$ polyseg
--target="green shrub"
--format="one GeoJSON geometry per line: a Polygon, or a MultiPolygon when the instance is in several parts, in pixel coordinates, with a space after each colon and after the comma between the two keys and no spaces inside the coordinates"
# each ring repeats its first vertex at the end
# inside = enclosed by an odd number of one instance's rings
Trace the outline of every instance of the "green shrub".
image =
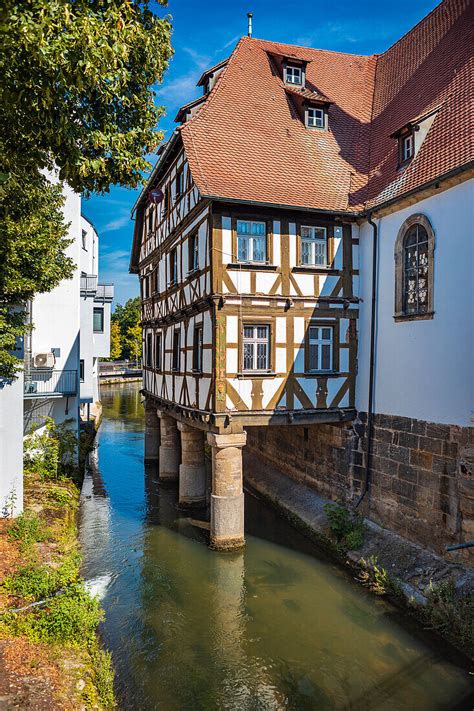
{"type": "Polygon", "coordinates": [[[431,582],[426,605],[421,611],[427,625],[456,642],[469,656],[474,656],[474,598],[462,596],[456,593],[454,580],[450,578],[435,586],[431,582]]]}
{"type": "Polygon", "coordinates": [[[100,649],[98,649],[92,654],[93,672],[93,680],[99,699],[101,706],[105,709],[111,709],[115,708],[114,688],[114,673],[112,663],[111,653],[100,649]]]}
{"type": "Polygon", "coordinates": [[[78,582],[79,576],[80,554],[75,552],[66,558],[58,568],[31,563],[21,567],[13,574],[4,579],[2,585],[5,590],[11,594],[26,600],[42,600],[69,586],[78,582]]]}
{"type": "Polygon", "coordinates": [[[24,468],[26,474],[36,473],[43,478],[57,479],[63,476],[69,476],[75,472],[75,456],[78,445],[78,439],[75,433],[70,428],[71,418],[57,425],[52,418],[45,418],[45,431],[40,434],[34,433],[24,439],[24,468]]]}
{"type": "Polygon", "coordinates": [[[363,519],[358,513],[351,512],[347,509],[337,504],[331,504],[329,503],[324,505],[324,510],[327,516],[330,530],[339,545],[347,550],[355,550],[360,548],[364,542],[365,526],[363,519]]]}
{"type": "Polygon", "coordinates": [[[22,551],[36,542],[41,542],[47,540],[49,536],[49,531],[45,527],[39,516],[35,512],[25,511],[15,521],[8,529],[8,535],[11,540],[16,540],[21,542],[22,551]]]}
{"type": "Polygon", "coordinates": [[[71,504],[72,500],[72,496],[68,490],[63,488],[58,487],[54,487],[48,492],[48,496],[56,506],[61,507],[65,507],[71,504]]]}

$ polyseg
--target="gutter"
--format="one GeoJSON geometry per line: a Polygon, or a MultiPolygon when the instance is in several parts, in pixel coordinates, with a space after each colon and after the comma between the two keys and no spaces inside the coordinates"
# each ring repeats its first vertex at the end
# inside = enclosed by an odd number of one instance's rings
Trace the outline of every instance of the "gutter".
{"type": "Polygon", "coordinates": [[[373,402],[375,371],[375,346],[376,324],[377,286],[377,280],[378,274],[377,269],[378,247],[378,226],[372,219],[372,214],[370,211],[367,216],[367,220],[373,229],[372,277],[371,323],[370,326],[370,346],[369,369],[368,405],[367,428],[367,449],[365,473],[365,481],[363,490],[358,500],[355,505],[356,510],[364,499],[367,494],[370,490],[371,480],[371,470],[370,468],[372,456],[373,414],[373,402]]]}

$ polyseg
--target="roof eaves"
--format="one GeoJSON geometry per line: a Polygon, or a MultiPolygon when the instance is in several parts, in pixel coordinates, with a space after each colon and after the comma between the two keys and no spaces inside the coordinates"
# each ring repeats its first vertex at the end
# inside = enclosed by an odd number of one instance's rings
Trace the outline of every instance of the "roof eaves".
{"type": "Polygon", "coordinates": [[[228,57],[217,64],[206,70],[202,74],[197,83],[197,86],[201,86],[204,85],[205,81],[208,76],[224,66],[228,63],[230,57],[228,57]]]}

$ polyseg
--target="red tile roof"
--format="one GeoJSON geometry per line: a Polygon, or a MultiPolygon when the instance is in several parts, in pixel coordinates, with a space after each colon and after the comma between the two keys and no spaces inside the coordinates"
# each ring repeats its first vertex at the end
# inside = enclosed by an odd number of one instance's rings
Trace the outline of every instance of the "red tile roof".
{"type": "Polygon", "coordinates": [[[421,22],[382,55],[362,56],[300,47],[247,38],[240,40],[209,95],[194,117],[179,128],[195,183],[203,196],[333,211],[360,211],[401,195],[471,162],[474,158],[472,135],[472,0],[445,0],[421,22]],[[309,94],[329,100],[329,131],[308,130],[302,121],[290,92],[283,82],[274,59],[275,55],[307,61],[306,77],[309,94]],[[398,167],[398,144],[391,134],[437,107],[439,111],[417,155],[402,173],[398,167]]]}

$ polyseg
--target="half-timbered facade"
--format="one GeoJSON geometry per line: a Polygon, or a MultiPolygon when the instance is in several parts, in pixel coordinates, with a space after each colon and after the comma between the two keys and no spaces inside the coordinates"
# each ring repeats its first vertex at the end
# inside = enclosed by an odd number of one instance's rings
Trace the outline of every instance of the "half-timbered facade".
{"type": "MultiPolygon", "coordinates": [[[[410,49],[414,41],[426,60],[430,51],[429,31],[439,43],[451,32],[464,32],[457,21],[467,10],[467,0],[445,0],[426,21],[425,30],[416,29],[382,56],[359,56],[242,38],[229,58],[201,75],[202,97],[181,107],[175,120],[180,124],[159,152],[159,159],[134,208],[135,230],[130,271],[139,274],[142,302],[144,385],[147,413],[146,457],[159,459],[160,479],[179,478],[181,505],[199,504],[205,498],[203,432],[212,448],[211,543],[220,548],[235,547],[243,543],[243,519],[241,453],[250,427],[319,427],[353,421],[362,398],[356,379],[358,371],[374,385],[376,299],[383,296],[386,283],[377,282],[376,266],[365,264],[365,273],[359,274],[359,239],[376,233],[376,218],[405,207],[413,194],[426,189],[427,177],[434,180],[452,179],[470,163],[458,142],[456,152],[446,150],[452,99],[460,89],[454,78],[461,76],[466,38],[461,38],[450,62],[432,73],[440,81],[423,84],[415,93],[399,84],[391,56],[396,54],[415,84],[420,65],[410,49]],[[358,364],[359,311],[364,312],[364,364],[358,364]],[[157,431],[162,439],[158,452],[157,431]]],[[[424,265],[416,263],[416,286],[404,275],[409,266],[398,266],[395,288],[397,292],[396,322],[406,320],[401,288],[404,278],[418,300],[427,298],[425,319],[432,317],[433,272],[428,270],[429,291],[423,288],[424,265]]],[[[411,216],[418,245],[400,259],[433,259],[434,239],[431,232],[415,231],[430,220],[411,216]]],[[[369,394],[369,423],[374,398],[369,394]]]]}

